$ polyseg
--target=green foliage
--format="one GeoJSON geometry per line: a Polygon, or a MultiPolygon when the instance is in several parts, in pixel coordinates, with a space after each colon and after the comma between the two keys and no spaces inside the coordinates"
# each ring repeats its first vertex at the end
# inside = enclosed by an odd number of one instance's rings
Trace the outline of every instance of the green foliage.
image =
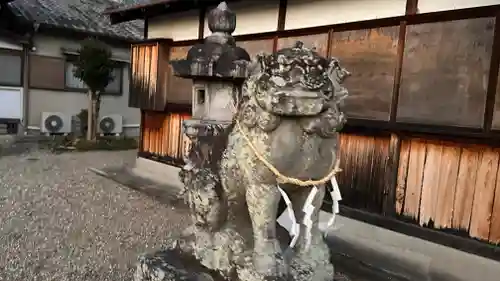
{"type": "Polygon", "coordinates": [[[77,151],[81,151],[104,150],[110,150],[114,151],[119,150],[129,150],[138,148],[138,143],[136,139],[132,138],[123,137],[119,138],[113,137],[101,137],[94,141],[90,141],[83,139],[81,139],[74,144],[77,151]]]}
{"type": "Polygon", "coordinates": [[[88,38],[83,41],[78,51],[79,55],[74,63],[75,67],[74,72],[75,77],[81,79],[89,88],[92,93],[102,93],[111,81],[115,80],[112,73],[115,67],[115,63],[112,60],[112,53],[110,48],[102,42],[94,38],[88,38]]]}
{"type": "Polygon", "coordinates": [[[80,133],[82,136],[86,136],[88,127],[88,110],[86,109],[82,109],[78,115],[77,113],[77,118],[79,119],[80,125],[80,133]]]}
{"type": "Polygon", "coordinates": [[[124,137],[116,137],[112,136],[108,137],[99,137],[95,140],[87,140],[84,138],[79,138],[72,135],[66,136],[54,136],[44,144],[39,147],[47,149],[54,153],[73,152],[98,151],[100,150],[111,151],[129,150],[138,148],[138,141],[136,138],[124,137]]]}

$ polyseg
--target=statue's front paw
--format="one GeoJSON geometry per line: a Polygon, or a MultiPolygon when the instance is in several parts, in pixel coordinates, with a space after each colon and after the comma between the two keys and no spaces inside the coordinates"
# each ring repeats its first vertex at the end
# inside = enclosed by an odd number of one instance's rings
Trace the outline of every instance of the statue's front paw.
{"type": "Polygon", "coordinates": [[[254,255],[254,260],[253,262],[256,270],[260,275],[265,276],[265,280],[281,280],[286,274],[286,268],[283,259],[274,255],[265,255],[259,254],[261,255],[254,255]]]}
{"type": "Polygon", "coordinates": [[[270,280],[279,280],[287,274],[284,260],[278,245],[273,247],[271,246],[262,251],[258,251],[254,252],[253,257],[253,263],[256,271],[270,280]]]}
{"type": "Polygon", "coordinates": [[[290,267],[290,276],[292,280],[297,281],[331,281],[334,275],[334,269],[333,265],[329,262],[329,258],[322,259],[318,257],[312,257],[308,258],[303,256],[302,257],[296,256],[291,260],[290,267]]]}

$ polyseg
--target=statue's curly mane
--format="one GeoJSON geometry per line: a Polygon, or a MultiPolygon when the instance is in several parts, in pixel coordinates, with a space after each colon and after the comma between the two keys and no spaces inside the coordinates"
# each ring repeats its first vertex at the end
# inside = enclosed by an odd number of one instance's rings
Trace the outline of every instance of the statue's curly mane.
{"type": "Polygon", "coordinates": [[[350,73],[342,67],[336,58],[327,59],[321,56],[313,49],[305,48],[299,40],[293,47],[284,49],[272,54],[258,54],[249,67],[250,73],[243,86],[243,93],[240,105],[255,99],[257,105],[272,114],[281,115],[308,116],[317,115],[330,107],[337,107],[341,100],[347,96],[347,91],[341,84],[350,73]]]}

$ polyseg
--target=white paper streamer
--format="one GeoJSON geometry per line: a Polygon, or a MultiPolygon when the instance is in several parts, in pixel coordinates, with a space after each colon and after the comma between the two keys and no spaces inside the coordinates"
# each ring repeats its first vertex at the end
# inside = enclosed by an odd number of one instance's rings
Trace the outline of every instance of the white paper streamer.
{"type": "Polygon", "coordinates": [[[331,178],[331,181],[332,189],[330,193],[333,202],[332,205],[332,215],[330,219],[327,224],[326,228],[329,229],[333,224],[335,220],[336,214],[340,213],[339,212],[339,201],[343,199],[342,198],[338,184],[336,180],[335,176],[331,178]]]}
{"type": "Polygon", "coordinates": [[[302,223],[305,225],[306,229],[305,238],[306,242],[305,249],[306,250],[310,247],[312,234],[311,235],[312,226],[313,222],[311,218],[315,208],[314,209],[313,201],[318,191],[318,188],[314,185],[307,197],[303,207],[304,217],[302,223]]]}
{"type": "Polygon", "coordinates": [[[298,240],[300,233],[300,227],[296,220],[293,209],[291,200],[289,198],[285,191],[278,185],[277,187],[283,198],[287,207],[289,217],[292,221],[292,225],[289,232],[292,237],[292,239],[289,245],[289,248],[293,248],[296,244],[298,240]]]}

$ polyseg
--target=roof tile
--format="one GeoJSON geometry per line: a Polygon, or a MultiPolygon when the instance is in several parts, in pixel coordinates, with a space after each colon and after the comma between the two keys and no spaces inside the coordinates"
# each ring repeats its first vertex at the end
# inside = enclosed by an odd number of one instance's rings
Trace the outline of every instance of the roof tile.
{"type": "Polygon", "coordinates": [[[103,14],[104,10],[111,7],[115,8],[124,5],[135,5],[148,1],[146,0],[16,0],[8,4],[16,15],[26,20],[61,28],[98,34],[100,35],[118,38],[136,40],[141,39],[143,35],[143,20],[138,20],[112,25],[111,24],[108,16],[103,14]]]}

